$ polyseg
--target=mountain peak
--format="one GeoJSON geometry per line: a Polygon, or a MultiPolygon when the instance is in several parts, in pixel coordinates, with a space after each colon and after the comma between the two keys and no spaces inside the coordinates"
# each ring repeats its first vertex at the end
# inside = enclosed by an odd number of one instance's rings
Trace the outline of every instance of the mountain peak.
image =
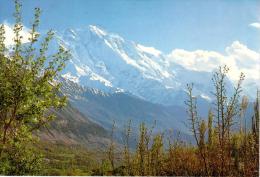
{"type": "Polygon", "coordinates": [[[107,34],[107,32],[99,27],[98,27],[94,25],[89,25],[89,27],[90,31],[96,34],[100,37],[106,36],[107,34]]]}

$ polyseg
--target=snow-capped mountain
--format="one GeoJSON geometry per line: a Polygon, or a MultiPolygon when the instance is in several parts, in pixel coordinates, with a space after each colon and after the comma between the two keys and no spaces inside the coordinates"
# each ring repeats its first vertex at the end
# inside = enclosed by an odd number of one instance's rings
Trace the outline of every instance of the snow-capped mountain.
{"type": "Polygon", "coordinates": [[[152,47],[147,47],[125,39],[118,35],[107,32],[95,26],[90,26],[84,29],[79,29],[75,30],[69,29],[58,36],[58,43],[71,51],[72,57],[63,73],[63,77],[84,86],[100,89],[107,92],[127,92],[140,98],[156,103],[160,103],[166,105],[177,105],[182,104],[186,95],[185,91],[186,83],[195,82],[195,93],[205,99],[210,99],[209,94],[209,90],[211,90],[211,73],[189,70],[174,62],[169,62],[164,54],[158,50],[152,47]]]}
{"type": "MultiPolygon", "coordinates": [[[[51,44],[50,49],[54,52],[58,45],[62,45],[71,51],[72,57],[63,73],[63,77],[84,86],[96,88],[106,92],[125,92],[154,103],[160,103],[166,105],[178,105],[182,104],[186,96],[185,89],[187,83],[194,83],[194,93],[204,100],[210,101],[212,95],[209,91],[213,91],[211,78],[213,72],[217,67],[225,64],[231,68],[229,76],[230,82],[228,80],[228,91],[232,90],[234,84],[240,72],[246,73],[246,80],[244,83],[245,94],[254,99],[256,90],[259,86],[260,70],[260,53],[252,50],[238,41],[233,42],[230,46],[227,47],[224,54],[212,51],[199,50],[193,51],[186,51],[182,49],[174,49],[170,54],[166,54],[152,47],[147,47],[132,41],[127,40],[116,34],[108,32],[96,26],[90,26],[80,29],[68,29],[63,32],[59,32],[56,36],[56,40],[51,44]]],[[[11,37],[10,27],[6,24],[7,32],[11,37]]],[[[22,35],[26,37],[29,33],[24,30],[22,35]]]]}

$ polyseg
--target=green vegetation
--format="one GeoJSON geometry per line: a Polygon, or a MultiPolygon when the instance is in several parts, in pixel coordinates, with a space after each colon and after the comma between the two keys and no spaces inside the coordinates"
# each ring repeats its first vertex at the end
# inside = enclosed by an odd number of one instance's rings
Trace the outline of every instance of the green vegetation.
{"type": "Polygon", "coordinates": [[[16,21],[13,30],[15,36],[14,41],[14,45],[11,49],[7,50],[4,42],[5,38],[4,24],[0,26],[0,111],[0,173],[9,175],[14,174],[37,174],[40,169],[40,156],[36,155],[35,150],[27,147],[27,144],[35,140],[31,133],[43,126],[53,119],[53,115],[46,112],[51,108],[58,108],[64,105],[66,98],[59,95],[59,91],[60,85],[55,83],[55,79],[64,66],[64,62],[68,57],[68,52],[61,47],[58,52],[49,57],[47,55],[48,45],[54,35],[53,31],[49,31],[41,44],[39,51],[34,47],[39,37],[37,30],[39,23],[40,9],[36,7],[35,12],[34,19],[30,33],[29,41],[29,45],[22,45],[22,37],[20,33],[23,28],[21,18],[21,4],[15,0],[15,6],[16,10],[14,16],[16,21]]]}
{"type": "MultiPolygon", "coordinates": [[[[214,74],[213,78],[213,82],[215,86],[215,96],[214,111],[209,110],[208,119],[207,121],[200,118],[197,111],[196,97],[192,95],[192,85],[188,85],[187,89],[188,97],[186,102],[187,106],[187,111],[190,117],[190,127],[195,139],[195,145],[188,144],[178,140],[178,137],[168,137],[163,133],[152,133],[153,128],[149,129],[143,124],[140,125],[139,135],[137,145],[134,150],[129,151],[128,144],[131,132],[131,125],[126,126],[125,141],[125,148],[119,152],[123,158],[117,166],[113,165],[107,172],[97,174],[100,175],[123,175],[152,176],[163,176],[161,175],[174,176],[184,175],[193,176],[258,176],[259,172],[259,92],[254,105],[254,115],[252,116],[251,129],[246,128],[245,124],[241,127],[239,119],[245,119],[243,116],[248,104],[245,97],[240,102],[241,85],[244,77],[242,73],[232,96],[228,99],[226,92],[225,78],[228,71],[227,67],[220,67],[219,71],[214,74]],[[168,144],[163,140],[168,139],[168,144]]],[[[115,161],[110,157],[109,162],[115,161]]],[[[115,152],[115,149],[108,151],[115,152]]]]}
{"type": "MultiPolygon", "coordinates": [[[[132,132],[131,121],[129,121],[125,127],[123,138],[124,146],[120,149],[113,138],[114,137],[115,125],[111,131],[111,141],[105,149],[99,151],[93,150],[87,150],[86,147],[75,146],[57,145],[50,144],[49,147],[45,145],[44,153],[48,162],[43,174],[68,175],[111,175],[164,176],[223,176],[258,176],[259,172],[259,103],[259,94],[257,94],[257,98],[254,105],[254,113],[250,130],[242,126],[242,133],[240,130],[240,121],[235,121],[240,119],[240,112],[247,108],[244,101],[238,102],[233,108],[229,107],[229,109],[233,109],[237,106],[238,114],[231,119],[223,118],[223,120],[232,120],[238,124],[236,129],[231,129],[228,135],[229,128],[225,128],[224,139],[219,134],[223,129],[222,121],[218,123],[222,126],[218,127],[217,116],[216,112],[212,110],[209,111],[208,120],[201,120],[196,112],[196,99],[192,94],[192,87],[188,87],[188,95],[191,100],[187,100],[188,111],[194,110],[192,113],[194,117],[190,117],[190,124],[197,137],[196,145],[192,145],[181,141],[178,137],[171,134],[161,133],[153,133],[153,127],[148,128],[144,123],[140,124],[138,136],[135,149],[130,149],[129,142],[133,139],[132,132]]],[[[234,123],[229,127],[236,127],[234,123]]],[[[229,103],[224,106],[230,106],[229,103]]],[[[222,115],[228,115],[227,113],[222,115]]]]}
{"type": "MultiPolygon", "coordinates": [[[[40,10],[36,7],[34,20],[31,30],[30,44],[22,46],[20,33],[22,29],[21,14],[19,1],[15,1],[16,9],[15,16],[16,22],[14,27],[15,39],[13,48],[8,50],[4,43],[4,26],[0,26],[0,159],[0,174],[7,175],[127,175],[155,176],[170,175],[211,176],[259,176],[259,94],[257,93],[250,129],[246,127],[245,111],[248,106],[248,100],[245,96],[240,101],[241,85],[244,78],[242,73],[232,96],[227,98],[225,80],[228,71],[228,67],[221,67],[213,76],[215,101],[214,106],[209,112],[208,119],[201,119],[197,111],[196,98],[193,94],[193,86],[188,84],[187,91],[188,95],[186,103],[190,120],[189,124],[195,140],[195,145],[188,144],[179,140],[178,136],[173,137],[163,133],[153,133],[153,128],[148,128],[143,122],[140,126],[135,150],[130,148],[130,141],[132,132],[131,121],[125,126],[124,144],[123,148],[118,148],[114,139],[115,123],[113,125],[107,150],[88,150],[84,147],[73,145],[57,144],[38,141],[34,133],[47,124],[53,119],[53,113],[59,108],[65,105],[65,98],[59,92],[60,86],[55,80],[64,66],[65,62],[69,55],[61,46],[57,53],[48,58],[46,54],[48,45],[54,34],[52,30],[48,32],[42,43],[39,51],[34,47],[39,38],[37,31],[39,23],[40,10]],[[233,129],[238,122],[239,130],[233,129]]],[[[68,107],[64,111],[70,118],[67,124],[72,124],[74,129],[80,124],[89,125],[81,119],[80,112],[77,119],[70,114],[72,108],[68,107]]],[[[99,134],[104,135],[105,131],[101,130],[99,134]]],[[[57,123],[56,128],[59,128],[57,123]]]]}
{"type": "MultiPolygon", "coordinates": [[[[70,146],[63,144],[55,144],[51,143],[41,142],[42,143],[36,145],[37,149],[44,155],[44,164],[42,170],[40,174],[43,175],[90,175],[92,174],[92,170],[95,169],[99,168],[99,163],[98,159],[100,158],[94,153],[90,151],[86,150],[86,148],[85,147],[77,146],[70,146]]],[[[101,152],[95,152],[101,155],[103,153],[101,152]]]]}

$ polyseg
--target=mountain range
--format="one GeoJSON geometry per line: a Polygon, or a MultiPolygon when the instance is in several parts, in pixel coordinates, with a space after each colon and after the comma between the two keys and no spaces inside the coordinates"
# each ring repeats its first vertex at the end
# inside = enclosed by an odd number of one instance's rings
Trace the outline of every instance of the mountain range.
{"type": "Polygon", "coordinates": [[[158,50],[151,47],[146,47],[142,45],[126,40],[118,35],[111,33],[111,34],[95,26],[90,26],[85,29],[75,30],[69,29],[57,37],[58,43],[71,51],[72,57],[63,73],[63,77],[80,85],[98,89],[108,93],[121,92],[128,93],[148,101],[165,105],[183,105],[186,95],[185,91],[187,83],[194,82],[194,90],[196,94],[203,99],[210,101],[210,95],[209,90],[212,90],[211,77],[213,73],[189,70],[176,63],[170,62],[164,54],[158,50]]]}
{"type": "MultiPolygon", "coordinates": [[[[69,50],[72,56],[62,74],[61,80],[63,84],[62,92],[68,96],[71,105],[77,109],[84,115],[97,124],[103,127],[107,130],[110,130],[114,120],[121,131],[129,119],[136,130],[141,122],[145,122],[148,126],[152,127],[155,120],[156,122],[156,130],[161,131],[171,130],[179,131],[185,136],[190,133],[187,124],[188,119],[184,102],[187,98],[186,87],[187,83],[194,83],[194,93],[198,99],[198,109],[202,118],[206,118],[211,101],[213,100],[211,91],[214,90],[212,82],[212,72],[189,69],[175,62],[169,60],[169,56],[158,50],[152,47],[147,47],[132,41],[129,41],[116,34],[108,32],[96,26],[91,25],[83,29],[68,29],[61,33],[57,33],[56,39],[52,44],[50,48],[54,50],[60,45],[69,50]]],[[[233,82],[227,79],[227,89],[229,94],[233,87],[233,82]]]]}
{"type": "MultiPolygon", "coordinates": [[[[68,143],[83,142],[89,142],[90,139],[98,139],[98,143],[103,144],[108,141],[108,133],[111,129],[114,120],[118,129],[122,132],[126,123],[131,119],[133,128],[137,131],[139,123],[144,122],[151,128],[156,120],[156,126],[155,131],[165,131],[172,130],[176,132],[180,132],[186,139],[190,139],[190,133],[187,124],[188,119],[184,102],[187,98],[186,85],[190,83],[194,83],[194,93],[198,99],[198,111],[202,118],[206,118],[210,104],[214,99],[211,92],[214,90],[212,82],[212,71],[203,70],[199,70],[194,66],[187,67],[184,61],[180,61],[180,54],[184,52],[177,51],[178,55],[176,53],[166,54],[152,47],[148,47],[126,39],[116,34],[108,32],[101,28],[96,26],[90,25],[85,28],[77,29],[68,29],[62,32],[58,32],[55,37],[49,48],[51,53],[55,51],[60,45],[69,50],[71,54],[71,58],[67,63],[66,67],[62,72],[62,77],[58,79],[63,83],[62,90],[63,94],[69,97],[69,106],[59,112],[52,110],[58,117],[57,121],[52,124],[51,133],[43,134],[42,137],[52,140],[60,140],[68,143]]],[[[256,82],[249,79],[246,92],[250,98],[255,94],[250,91],[255,89],[256,82]]],[[[226,81],[227,87],[227,94],[230,95],[235,83],[229,77],[226,81]]],[[[201,55],[203,60],[204,55],[198,51],[195,55],[201,55]]]]}

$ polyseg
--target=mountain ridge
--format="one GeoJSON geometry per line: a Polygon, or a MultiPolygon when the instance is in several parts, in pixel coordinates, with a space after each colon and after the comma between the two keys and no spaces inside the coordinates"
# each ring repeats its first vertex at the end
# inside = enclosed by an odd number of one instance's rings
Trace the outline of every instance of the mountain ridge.
{"type": "Polygon", "coordinates": [[[63,77],[84,86],[96,88],[108,92],[128,92],[143,99],[156,103],[167,105],[183,105],[183,102],[176,102],[176,100],[184,99],[186,84],[192,82],[195,77],[195,86],[194,90],[197,95],[205,95],[204,99],[210,97],[208,91],[211,87],[210,83],[211,73],[205,72],[199,72],[188,70],[181,66],[175,63],[169,63],[163,54],[156,49],[138,44],[131,41],[128,41],[117,35],[112,33],[111,34],[95,26],[91,26],[85,29],[76,31],[70,29],[65,31],[61,36],[58,43],[71,51],[72,57],[63,73],[63,77]],[[198,79],[202,77],[208,78],[204,80],[204,84],[198,83],[198,79]]]}

